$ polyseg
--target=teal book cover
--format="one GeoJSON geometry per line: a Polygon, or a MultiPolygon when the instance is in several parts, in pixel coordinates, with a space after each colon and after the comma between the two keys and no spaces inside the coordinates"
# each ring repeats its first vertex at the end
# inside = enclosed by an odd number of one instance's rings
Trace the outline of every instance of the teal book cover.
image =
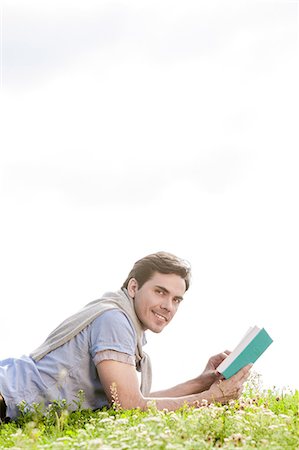
{"type": "Polygon", "coordinates": [[[248,364],[253,363],[258,359],[261,355],[270,345],[273,341],[263,327],[259,332],[248,344],[241,352],[221,374],[227,379],[234,375],[236,373],[242,368],[248,364]]]}

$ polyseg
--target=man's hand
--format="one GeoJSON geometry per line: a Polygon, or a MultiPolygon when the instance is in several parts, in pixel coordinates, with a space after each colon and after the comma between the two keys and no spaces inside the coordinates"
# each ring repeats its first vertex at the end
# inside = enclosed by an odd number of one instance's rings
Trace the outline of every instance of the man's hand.
{"type": "Polygon", "coordinates": [[[231,353],[228,349],[223,352],[213,356],[209,359],[204,371],[205,372],[209,370],[216,370],[220,363],[231,353]]]}
{"type": "Polygon", "coordinates": [[[231,352],[227,350],[223,352],[213,356],[209,359],[207,364],[202,374],[197,377],[200,388],[198,392],[202,392],[209,389],[214,382],[218,381],[223,378],[222,376],[216,369],[219,365],[231,352]]]}
{"type": "Polygon", "coordinates": [[[252,365],[253,364],[249,364],[242,369],[233,376],[227,380],[219,380],[213,383],[208,391],[213,401],[222,403],[226,403],[230,400],[233,400],[239,398],[243,390],[244,386],[244,382],[248,379],[252,365]]]}

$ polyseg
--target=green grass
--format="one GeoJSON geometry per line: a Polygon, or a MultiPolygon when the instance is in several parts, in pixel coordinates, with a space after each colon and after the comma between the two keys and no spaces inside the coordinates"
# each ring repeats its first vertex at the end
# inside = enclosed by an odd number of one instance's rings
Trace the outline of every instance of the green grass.
{"type": "Polygon", "coordinates": [[[25,405],[18,421],[0,425],[0,448],[29,449],[122,449],[204,449],[219,448],[232,449],[238,447],[246,449],[299,449],[299,391],[285,390],[279,393],[274,390],[262,391],[257,392],[249,387],[243,397],[224,406],[214,404],[197,408],[185,407],[176,412],[158,411],[153,404],[146,413],[139,410],[126,411],[117,408],[96,412],[80,410],[80,401],[78,401],[78,410],[72,414],[67,413],[64,402],[54,402],[43,416],[39,408],[36,404],[30,412],[25,412],[25,405]]]}

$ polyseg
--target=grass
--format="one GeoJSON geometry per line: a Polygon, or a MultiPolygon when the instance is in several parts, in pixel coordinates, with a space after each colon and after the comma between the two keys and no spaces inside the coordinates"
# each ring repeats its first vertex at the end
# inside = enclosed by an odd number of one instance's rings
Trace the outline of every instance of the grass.
{"type": "Polygon", "coordinates": [[[29,449],[100,449],[104,450],[115,449],[208,449],[217,448],[232,449],[238,447],[246,449],[299,449],[299,391],[284,390],[280,392],[273,390],[261,391],[249,386],[242,398],[237,401],[232,401],[227,405],[212,404],[193,408],[184,407],[175,412],[158,411],[154,404],[149,406],[149,410],[145,412],[138,410],[123,410],[116,404],[112,409],[97,412],[82,410],[80,398],[77,403],[78,410],[72,413],[67,412],[65,402],[53,402],[43,415],[39,406],[35,405],[27,412],[25,404],[21,405],[21,414],[18,421],[0,425],[0,448],[29,449]]]}

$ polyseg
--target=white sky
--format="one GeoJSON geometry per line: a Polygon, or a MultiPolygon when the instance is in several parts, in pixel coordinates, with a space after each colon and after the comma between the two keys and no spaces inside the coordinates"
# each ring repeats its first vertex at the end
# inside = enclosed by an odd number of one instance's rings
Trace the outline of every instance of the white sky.
{"type": "Polygon", "coordinates": [[[28,1],[2,0],[1,65],[0,253],[1,343],[0,358],[30,353],[60,321],[106,291],[119,288],[135,261],[149,253],[161,250],[170,251],[190,261],[193,269],[192,285],[173,323],[160,335],[148,334],[147,350],[151,355],[154,368],[154,388],[168,387],[201,372],[209,356],[235,346],[250,325],[264,326],[275,341],[255,365],[267,386],[299,387],[298,337],[299,261],[298,169],[298,1],[133,1],[28,1]]]}

